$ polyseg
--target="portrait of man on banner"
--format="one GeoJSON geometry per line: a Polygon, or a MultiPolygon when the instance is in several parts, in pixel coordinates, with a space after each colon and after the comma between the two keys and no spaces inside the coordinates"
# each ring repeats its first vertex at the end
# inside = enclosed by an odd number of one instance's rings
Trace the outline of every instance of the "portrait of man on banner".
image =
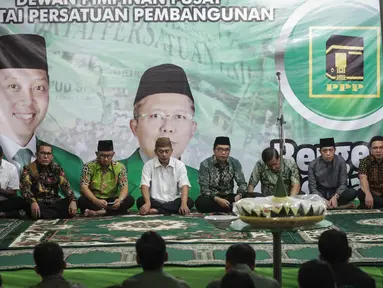
{"type": "MultiPolygon", "coordinates": [[[[194,119],[195,113],[194,99],[190,87],[185,71],[181,67],[171,64],[164,64],[152,67],[145,71],[141,78],[134,102],[133,118],[130,122],[130,127],[132,132],[139,142],[139,146],[129,158],[121,160],[128,170],[129,176],[129,193],[135,195],[139,193],[142,168],[145,162],[155,157],[155,142],[160,137],[169,137],[171,141],[174,150],[172,156],[182,161],[182,154],[186,149],[196,130],[197,124],[194,119]]],[[[198,171],[190,166],[186,166],[191,185],[190,195],[193,199],[199,194],[198,177],[198,171]]]]}
{"type": "MultiPolygon", "coordinates": [[[[35,134],[36,130],[45,117],[49,106],[49,80],[47,54],[46,44],[45,39],[41,36],[33,34],[12,34],[0,36],[0,144],[3,148],[5,158],[17,167],[19,172],[27,165],[36,159],[36,147],[39,142],[35,134]]],[[[73,190],[78,194],[79,192],[79,183],[82,165],[81,159],[74,155],[56,146],[52,146],[54,158],[53,161],[60,165],[64,169],[73,190]]]]}

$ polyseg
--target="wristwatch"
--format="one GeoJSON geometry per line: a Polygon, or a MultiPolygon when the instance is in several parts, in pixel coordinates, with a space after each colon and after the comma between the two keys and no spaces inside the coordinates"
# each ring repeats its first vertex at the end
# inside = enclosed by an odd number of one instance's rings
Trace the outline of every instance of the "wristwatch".
{"type": "Polygon", "coordinates": [[[337,199],[339,199],[340,195],[339,194],[335,194],[334,197],[337,199]]]}
{"type": "Polygon", "coordinates": [[[124,198],[119,198],[121,204],[124,200],[124,198]]]}

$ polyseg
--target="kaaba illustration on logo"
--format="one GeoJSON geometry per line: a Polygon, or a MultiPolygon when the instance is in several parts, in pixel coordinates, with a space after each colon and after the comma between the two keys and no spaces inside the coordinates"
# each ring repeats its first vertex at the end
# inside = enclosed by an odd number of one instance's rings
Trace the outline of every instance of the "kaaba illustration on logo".
{"type": "Polygon", "coordinates": [[[364,62],[363,58],[364,46],[364,42],[362,37],[347,36],[341,35],[333,35],[326,41],[326,76],[332,80],[364,81],[364,62]]]}

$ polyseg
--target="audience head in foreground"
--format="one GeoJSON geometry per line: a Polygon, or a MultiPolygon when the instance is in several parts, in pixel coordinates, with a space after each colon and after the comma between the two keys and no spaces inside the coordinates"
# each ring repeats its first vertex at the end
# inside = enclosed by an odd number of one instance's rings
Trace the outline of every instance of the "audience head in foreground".
{"type": "Polygon", "coordinates": [[[255,252],[253,248],[248,244],[242,243],[237,243],[239,244],[234,244],[230,246],[226,253],[226,261],[225,265],[226,271],[230,271],[233,268],[238,265],[243,264],[247,265],[251,270],[254,270],[255,266],[256,253],[255,252]]]}
{"type": "Polygon", "coordinates": [[[298,274],[298,278],[299,288],[337,288],[334,274],[330,265],[326,262],[318,260],[311,260],[302,264],[299,270],[298,274]]]}
{"type": "Polygon", "coordinates": [[[342,231],[334,230],[336,229],[332,229],[324,232],[320,235],[318,242],[318,246],[320,254],[320,259],[328,262],[332,264],[342,263],[346,263],[350,259],[353,250],[349,247],[347,238],[346,234],[342,231]]]}
{"type": "Polygon", "coordinates": [[[51,242],[44,242],[46,243],[41,243],[36,246],[34,250],[35,271],[43,278],[49,276],[60,274],[62,274],[64,269],[66,268],[66,264],[64,260],[64,255],[63,251],[59,245],[55,243],[51,242]]]}
{"type": "Polygon", "coordinates": [[[263,287],[272,288],[281,288],[280,284],[274,279],[268,278],[258,274],[254,270],[255,266],[256,254],[253,248],[249,244],[239,243],[230,246],[226,253],[226,265],[225,263],[226,274],[222,279],[213,281],[208,284],[206,288],[233,287],[241,287],[245,288],[250,287],[255,287],[259,288],[263,287]]]}
{"type": "Polygon", "coordinates": [[[144,271],[149,270],[158,270],[162,268],[164,264],[168,259],[168,255],[166,251],[166,245],[164,240],[158,233],[151,231],[143,233],[136,243],[137,263],[142,266],[144,271]]]}

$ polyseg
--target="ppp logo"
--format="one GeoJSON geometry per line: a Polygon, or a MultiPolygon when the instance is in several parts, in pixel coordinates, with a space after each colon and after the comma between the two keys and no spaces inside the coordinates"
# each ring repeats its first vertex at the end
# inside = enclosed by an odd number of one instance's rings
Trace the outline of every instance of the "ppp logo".
{"type": "Polygon", "coordinates": [[[276,68],[282,72],[281,81],[283,94],[292,107],[304,118],[324,128],[344,131],[360,129],[373,124],[383,119],[383,103],[380,90],[381,56],[381,40],[379,2],[363,1],[346,2],[342,1],[330,1],[320,2],[315,0],[306,2],[293,13],[284,25],[277,43],[276,68]]]}

